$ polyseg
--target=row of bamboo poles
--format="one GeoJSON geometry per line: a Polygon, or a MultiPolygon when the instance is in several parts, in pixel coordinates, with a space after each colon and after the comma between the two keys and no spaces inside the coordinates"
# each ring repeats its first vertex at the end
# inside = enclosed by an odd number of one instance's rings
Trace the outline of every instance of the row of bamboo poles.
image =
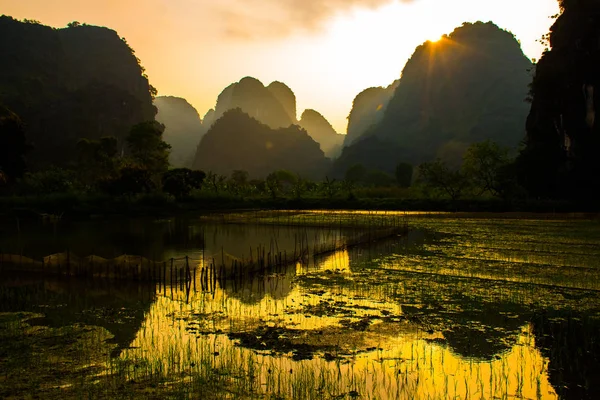
{"type": "MultiPolygon", "coordinates": [[[[191,284],[196,285],[196,273],[200,274],[199,283],[202,289],[214,287],[217,282],[250,278],[260,275],[278,274],[298,265],[307,265],[317,257],[378,241],[405,233],[408,231],[406,220],[401,215],[371,214],[357,218],[351,213],[321,213],[266,212],[260,211],[249,217],[248,213],[244,213],[246,223],[269,223],[305,227],[294,236],[294,250],[280,250],[276,239],[271,239],[270,245],[259,245],[255,248],[249,247],[249,258],[226,257],[223,248],[220,254],[207,256],[204,248],[202,248],[203,260],[192,260],[188,256],[161,261],[154,261],[141,256],[125,255],[110,259],[97,256],[80,257],[68,251],[48,256],[39,261],[19,255],[4,254],[0,253],[0,269],[10,269],[89,278],[154,282],[164,285],[191,284]],[[308,228],[312,228],[315,237],[309,238],[308,228]]],[[[234,214],[227,214],[221,222],[230,223],[238,223],[238,217],[234,214]]]]}

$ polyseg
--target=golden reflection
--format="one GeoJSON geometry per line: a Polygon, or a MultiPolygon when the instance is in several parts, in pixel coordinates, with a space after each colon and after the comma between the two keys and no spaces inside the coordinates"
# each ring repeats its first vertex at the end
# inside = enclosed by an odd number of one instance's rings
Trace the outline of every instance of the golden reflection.
{"type": "MultiPolygon", "coordinates": [[[[228,371],[233,375],[250,366],[258,387],[268,393],[279,393],[291,398],[310,398],[320,393],[346,393],[354,389],[365,398],[429,399],[508,398],[556,399],[557,395],[548,381],[546,360],[536,348],[531,327],[525,325],[512,348],[492,361],[478,361],[462,358],[432,339],[441,338],[440,334],[427,335],[418,329],[409,329],[394,336],[381,336],[375,350],[328,362],[320,356],[312,360],[294,361],[287,356],[276,357],[235,346],[224,334],[199,334],[189,319],[177,319],[174,315],[186,308],[186,304],[163,297],[151,309],[142,328],[130,348],[122,354],[121,359],[146,366],[147,370],[134,373],[188,374],[201,373],[194,366],[228,371]]],[[[209,324],[211,330],[218,331],[217,317],[211,322],[207,319],[199,319],[194,322],[209,324]]],[[[222,309],[241,316],[251,310],[236,309],[226,307],[222,309]]],[[[264,309],[259,313],[264,316],[275,308],[271,310],[264,309]]]]}

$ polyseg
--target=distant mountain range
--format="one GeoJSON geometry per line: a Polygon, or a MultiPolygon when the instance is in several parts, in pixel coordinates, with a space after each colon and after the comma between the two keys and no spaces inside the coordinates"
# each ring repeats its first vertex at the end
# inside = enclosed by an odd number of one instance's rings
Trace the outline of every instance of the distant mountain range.
{"type": "Polygon", "coordinates": [[[247,77],[226,87],[217,98],[215,106],[200,119],[197,111],[184,99],[168,97],[152,98],[155,93],[133,51],[119,35],[110,29],[76,24],[64,29],[55,29],[33,22],[21,22],[3,15],[0,19],[0,103],[19,116],[25,125],[27,138],[34,147],[27,160],[35,170],[52,164],[65,165],[75,159],[75,145],[80,138],[96,139],[105,136],[116,136],[121,150],[132,125],[155,118],[167,127],[163,137],[172,147],[170,162],[175,167],[189,166],[223,172],[242,168],[261,177],[276,169],[289,169],[300,174],[323,177],[327,174],[342,177],[347,169],[359,163],[368,168],[392,172],[399,162],[419,163],[439,157],[457,166],[465,150],[472,143],[490,139],[504,146],[516,147],[525,135],[525,122],[530,108],[526,101],[532,66],[515,37],[492,23],[466,23],[437,42],[427,42],[418,47],[404,68],[400,79],[385,88],[368,88],[356,97],[349,115],[347,135],[339,135],[321,113],[310,109],[304,111],[298,121],[295,93],[282,82],[273,82],[267,86],[255,78],[247,77]]]}

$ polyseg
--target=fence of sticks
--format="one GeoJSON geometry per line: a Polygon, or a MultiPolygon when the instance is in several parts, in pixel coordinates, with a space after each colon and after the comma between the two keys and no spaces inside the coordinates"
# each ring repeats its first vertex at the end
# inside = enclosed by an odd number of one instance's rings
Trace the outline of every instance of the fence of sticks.
{"type": "Polygon", "coordinates": [[[275,237],[269,244],[249,248],[249,256],[239,258],[226,255],[223,248],[219,254],[209,255],[203,250],[203,260],[192,260],[188,256],[161,261],[155,261],[142,256],[124,255],[109,259],[93,255],[81,258],[69,251],[47,256],[37,260],[19,255],[0,253],[0,269],[11,269],[62,275],[105,279],[146,281],[167,284],[197,284],[196,275],[200,274],[199,282],[202,288],[214,287],[217,282],[250,278],[254,276],[280,273],[299,264],[308,265],[319,257],[332,253],[386,239],[406,233],[408,229],[406,219],[398,215],[393,215],[366,213],[359,215],[347,213],[305,213],[258,212],[249,217],[247,212],[240,218],[235,214],[210,217],[220,219],[219,223],[252,223],[302,227],[305,229],[298,229],[294,239],[294,249],[280,249],[275,237]]]}
{"type": "Polygon", "coordinates": [[[125,255],[109,259],[93,255],[85,257],[80,257],[69,251],[50,255],[37,260],[20,255],[0,253],[0,269],[36,272],[69,276],[121,280],[133,280],[176,284],[193,281],[196,270],[191,264],[189,257],[175,258],[165,261],[155,261],[141,256],[125,255]]]}
{"type": "Polygon", "coordinates": [[[342,230],[333,232],[333,236],[326,240],[319,238],[317,233],[310,239],[307,230],[302,231],[295,238],[295,244],[293,252],[279,249],[276,240],[272,240],[269,246],[260,245],[255,248],[249,248],[249,257],[235,258],[225,256],[223,250],[221,255],[205,260],[201,272],[201,282],[209,286],[211,280],[216,281],[234,280],[243,279],[259,275],[265,275],[284,272],[291,266],[302,265],[309,265],[312,259],[314,265],[317,259],[326,255],[358,246],[391,238],[408,232],[405,225],[397,226],[379,227],[366,230],[364,228],[347,230],[342,233],[342,230]]]}

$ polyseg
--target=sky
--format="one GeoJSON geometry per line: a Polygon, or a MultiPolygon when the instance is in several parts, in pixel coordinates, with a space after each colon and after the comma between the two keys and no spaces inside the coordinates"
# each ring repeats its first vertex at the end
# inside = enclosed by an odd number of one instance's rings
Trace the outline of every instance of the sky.
{"type": "Polygon", "coordinates": [[[186,98],[202,115],[214,106],[218,95],[226,86],[246,76],[258,78],[266,85],[277,80],[285,83],[296,93],[299,117],[305,108],[312,108],[322,113],[341,134],[346,132],[348,116],[355,96],[368,87],[387,86],[400,77],[402,69],[416,47],[427,40],[435,40],[466,22],[491,21],[515,34],[528,58],[539,58],[544,47],[536,41],[548,32],[553,20],[549,17],[558,13],[557,0],[213,0],[0,0],[0,13],[19,19],[33,19],[54,27],[63,27],[72,21],[109,27],[125,37],[140,59],[159,95],[170,95],[186,98]]]}

